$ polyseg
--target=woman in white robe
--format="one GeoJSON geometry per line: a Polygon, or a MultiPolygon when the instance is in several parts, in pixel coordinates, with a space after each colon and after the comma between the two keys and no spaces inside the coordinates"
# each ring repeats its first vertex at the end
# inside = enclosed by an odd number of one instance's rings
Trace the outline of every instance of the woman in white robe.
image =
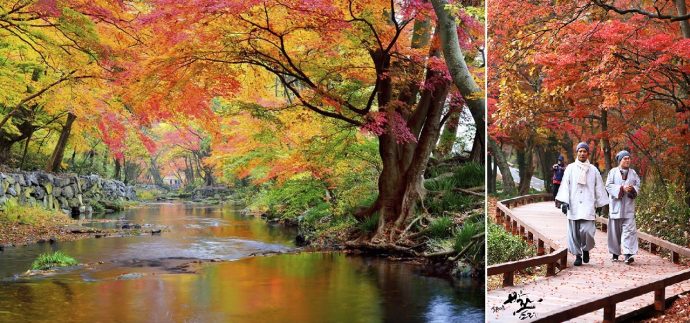
{"type": "Polygon", "coordinates": [[[606,189],[609,194],[611,202],[609,210],[608,239],[608,247],[609,251],[612,255],[612,260],[617,262],[619,255],[624,254],[626,265],[635,261],[633,257],[638,251],[638,245],[637,232],[634,215],[635,211],[635,199],[640,191],[640,178],[630,166],[630,154],[624,150],[615,155],[620,166],[611,169],[607,177],[606,184],[606,189]]]}

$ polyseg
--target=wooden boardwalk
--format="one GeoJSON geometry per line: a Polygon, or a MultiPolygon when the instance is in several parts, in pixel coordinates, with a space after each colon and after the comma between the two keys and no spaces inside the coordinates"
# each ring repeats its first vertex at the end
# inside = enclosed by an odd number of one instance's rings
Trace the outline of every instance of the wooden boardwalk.
{"type": "MultiPolygon", "coordinates": [[[[579,267],[573,267],[574,256],[568,254],[568,268],[551,277],[541,277],[534,281],[521,285],[501,288],[489,291],[486,296],[486,318],[488,322],[520,322],[519,313],[512,314],[521,307],[514,302],[504,305],[510,294],[514,292],[523,294],[535,303],[532,312],[538,316],[583,301],[604,296],[612,292],[634,287],[662,276],[680,271],[686,268],[641,249],[632,265],[627,265],[622,262],[612,262],[608,253],[606,233],[598,230],[595,235],[596,247],[590,252],[591,258],[590,262],[579,267]]],[[[514,215],[563,247],[567,247],[566,231],[567,227],[566,217],[554,205],[553,201],[523,205],[511,209],[514,215]]],[[[616,316],[621,316],[654,303],[654,292],[616,304],[616,316]]],[[[671,297],[685,291],[690,291],[690,281],[666,287],[666,298],[671,297]]],[[[572,322],[601,322],[603,318],[603,309],[579,317],[572,322]]]]}

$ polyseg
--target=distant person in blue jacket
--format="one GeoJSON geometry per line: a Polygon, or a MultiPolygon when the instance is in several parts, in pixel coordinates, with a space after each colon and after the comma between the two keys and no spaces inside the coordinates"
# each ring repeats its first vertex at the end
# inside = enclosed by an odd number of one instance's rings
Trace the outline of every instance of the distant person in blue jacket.
{"type": "Polygon", "coordinates": [[[553,195],[555,203],[556,208],[560,208],[561,206],[559,201],[555,199],[559,189],[565,170],[566,166],[564,162],[564,157],[561,155],[559,155],[557,163],[552,166],[553,175],[552,177],[553,191],[553,195]]]}

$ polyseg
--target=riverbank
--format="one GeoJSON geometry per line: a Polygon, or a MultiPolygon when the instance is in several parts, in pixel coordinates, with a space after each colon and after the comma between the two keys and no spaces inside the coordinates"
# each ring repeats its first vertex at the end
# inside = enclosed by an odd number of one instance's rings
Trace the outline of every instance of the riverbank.
{"type": "Polygon", "coordinates": [[[89,238],[119,237],[152,234],[159,234],[170,230],[166,227],[147,224],[133,223],[126,221],[117,219],[105,220],[97,220],[73,219],[61,213],[58,212],[53,216],[46,218],[39,222],[30,224],[0,220],[0,251],[6,248],[24,246],[37,243],[52,243],[64,241],[72,241],[89,238]],[[105,223],[111,222],[116,228],[98,228],[84,225],[85,221],[105,223]]]}
{"type": "Polygon", "coordinates": [[[17,246],[22,246],[34,243],[42,242],[71,241],[88,237],[89,233],[73,233],[66,230],[67,226],[72,225],[76,225],[76,221],[70,219],[66,216],[61,216],[50,219],[43,223],[37,224],[22,224],[5,221],[0,221],[0,249],[17,246]]]}

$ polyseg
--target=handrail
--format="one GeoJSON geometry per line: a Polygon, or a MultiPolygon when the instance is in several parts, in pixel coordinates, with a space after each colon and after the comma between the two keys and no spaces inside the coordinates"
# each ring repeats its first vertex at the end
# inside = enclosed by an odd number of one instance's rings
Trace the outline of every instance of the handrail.
{"type": "Polygon", "coordinates": [[[562,269],[566,267],[567,263],[567,248],[562,248],[549,254],[511,262],[498,264],[487,267],[487,276],[503,274],[503,287],[508,286],[513,286],[514,277],[514,273],[519,270],[523,270],[534,266],[547,265],[547,272],[546,276],[551,276],[555,275],[555,264],[562,269]]]}
{"type": "MultiPolygon", "coordinates": [[[[681,255],[685,257],[690,258],[690,249],[684,247],[662,239],[643,232],[638,231],[637,233],[638,239],[642,240],[650,244],[649,252],[653,254],[658,254],[659,248],[668,249],[671,253],[671,258],[672,262],[678,264],[680,261],[680,257],[681,255]]],[[[597,217],[596,220],[598,223],[602,224],[602,231],[606,232],[608,224],[608,218],[601,217],[597,217]]]]}
{"type": "Polygon", "coordinates": [[[593,300],[587,300],[569,306],[564,309],[559,309],[548,313],[529,322],[560,322],[576,318],[580,316],[604,308],[604,317],[603,322],[614,322],[616,304],[654,291],[654,308],[658,311],[665,311],[665,287],[690,279],[690,268],[683,271],[665,276],[659,279],[651,281],[643,285],[629,289],[623,289],[593,300]]]}
{"type": "MultiPolygon", "coordinates": [[[[664,311],[666,304],[665,291],[666,287],[683,281],[690,280],[690,268],[679,272],[670,274],[656,280],[649,281],[643,285],[629,289],[620,290],[592,300],[586,300],[548,313],[529,322],[549,322],[570,320],[600,309],[604,309],[604,322],[614,322],[616,317],[615,312],[616,304],[654,291],[654,309],[658,311],[664,311]]],[[[551,195],[543,194],[535,194],[513,198],[497,202],[496,207],[496,218],[498,223],[504,225],[507,231],[520,236],[528,240],[537,240],[540,248],[538,252],[540,256],[524,260],[487,267],[487,275],[503,273],[519,266],[533,265],[541,261],[554,260],[562,252],[566,255],[562,259],[564,268],[567,257],[567,248],[562,248],[554,252],[554,247],[558,245],[538,232],[515,216],[510,208],[521,205],[551,199],[551,195]],[[551,254],[543,255],[544,244],[550,246],[551,254]]],[[[678,264],[680,256],[690,257],[690,249],[675,244],[643,232],[638,232],[638,238],[650,244],[650,252],[657,254],[660,247],[671,251],[672,261],[678,264]]],[[[602,224],[602,230],[606,231],[608,224],[608,219],[597,216],[596,221],[602,224]]],[[[504,287],[507,279],[504,273],[504,287]]],[[[512,286],[512,276],[508,281],[512,286]]]]}
{"type": "Polygon", "coordinates": [[[514,215],[510,208],[531,203],[538,201],[548,200],[553,197],[548,194],[534,194],[498,201],[496,205],[496,220],[499,225],[503,225],[508,232],[520,236],[531,244],[537,243],[537,257],[534,257],[518,261],[495,265],[487,267],[487,276],[503,274],[503,287],[509,286],[513,286],[514,271],[525,269],[534,266],[547,264],[547,276],[554,276],[556,266],[561,270],[567,267],[567,249],[563,248],[514,215]],[[548,256],[545,250],[547,246],[549,250],[548,256]]]}

